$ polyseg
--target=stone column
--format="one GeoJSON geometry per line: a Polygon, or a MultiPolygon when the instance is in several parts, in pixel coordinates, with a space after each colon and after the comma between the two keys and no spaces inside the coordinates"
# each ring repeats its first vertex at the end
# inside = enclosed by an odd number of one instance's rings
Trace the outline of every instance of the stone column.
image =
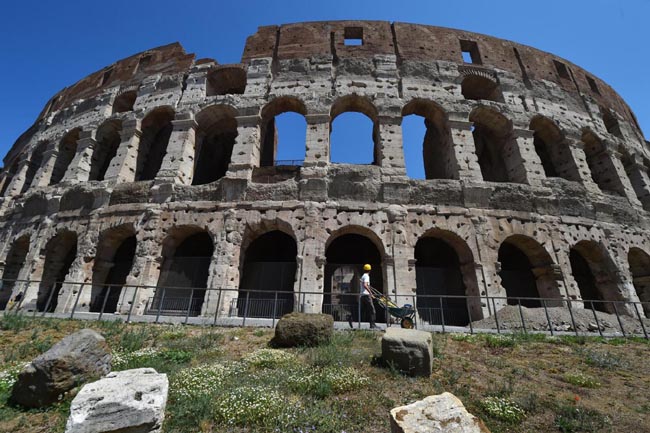
{"type": "Polygon", "coordinates": [[[51,177],[59,154],[58,150],[53,143],[50,143],[47,150],[44,153],[42,166],[39,168],[34,177],[32,184],[35,187],[47,187],[50,183],[51,177]]]}
{"type": "Polygon", "coordinates": [[[482,182],[482,177],[472,133],[472,123],[463,121],[449,121],[448,123],[450,130],[453,151],[452,152],[452,158],[450,170],[454,179],[474,181],[482,182]]]}
{"type": "Polygon", "coordinates": [[[541,185],[542,181],[545,177],[544,170],[540,160],[534,148],[534,143],[533,139],[534,131],[514,129],[511,138],[507,139],[503,151],[504,160],[508,171],[508,176],[511,182],[516,182],[529,184],[535,186],[541,185]]]}
{"type": "Polygon", "coordinates": [[[233,149],[231,159],[226,177],[231,178],[250,180],[252,176],[252,172],[253,168],[259,165],[261,147],[260,116],[240,116],[236,118],[238,126],[238,134],[233,149]]]}
{"type": "Polygon", "coordinates": [[[112,184],[134,181],[137,167],[137,162],[140,140],[142,133],[140,129],[140,120],[136,119],[124,120],[120,134],[121,140],[116,156],[112,160],[105,176],[105,180],[112,184]]]}
{"type": "Polygon", "coordinates": [[[619,192],[625,196],[631,204],[639,206],[642,204],[638,199],[629,177],[621,160],[621,154],[617,151],[610,149],[608,152],[609,159],[618,181],[618,186],[619,192]]]}
{"type": "Polygon", "coordinates": [[[82,290],[77,307],[77,311],[88,311],[92,292],[92,274],[95,255],[95,237],[86,235],[77,239],[77,254],[67,274],[59,292],[56,310],[57,313],[67,313],[71,311],[77,298],[79,290],[82,290]]]}
{"type": "Polygon", "coordinates": [[[402,137],[401,116],[379,116],[378,121],[378,140],[375,158],[378,165],[384,169],[388,169],[388,174],[395,176],[406,176],[406,170],[404,156],[402,137]]]}
{"type": "Polygon", "coordinates": [[[580,181],[588,191],[599,193],[600,189],[593,180],[584,149],[584,144],[578,139],[567,139],[566,141],[569,149],[570,155],[576,167],[576,174],[578,178],[573,180],[580,181]]]}
{"type": "Polygon", "coordinates": [[[96,131],[90,131],[82,130],[80,133],[80,137],[77,143],[76,153],[67,170],[61,182],[66,182],[77,183],[89,181],[93,154],[97,146],[95,135],[96,131]]]}
{"type": "Polygon", "coordinates": [[[30,161],[27,155],[22,155],[21,159],[18,163],[18,167],[16,171],[11,179],[9,184],[5,192],[5,196],[12,197],[21,194],[26,181],[27,175],[29,168],[30,161]]]}
{"type": "Polygon", "coordinates": [[[306,150],[304,163],[304,167],[324,166],[329,163],[330,155],[329,149],[330,127],[330,117],[327,112],[322,114],[314,114],[305,116],[307,124],[306,143],[306,150]]]}
{"type": "Polygon", "coordinates": [[[188,185],[192,184],[196,157],[195,152],[196,130],[198,126],[189,113],[179,113],[172,122],[173,128],[168,144],[167,151],[155,180],[156,183],[174,183],[188,185]]]}

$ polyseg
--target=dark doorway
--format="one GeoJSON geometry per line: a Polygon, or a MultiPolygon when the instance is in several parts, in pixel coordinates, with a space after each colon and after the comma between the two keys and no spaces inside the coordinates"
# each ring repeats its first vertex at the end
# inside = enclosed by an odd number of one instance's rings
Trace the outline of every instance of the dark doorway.
{"type": "Polygon", "coordinates": [[[570,251],[570,262],[573,276],[578,286],[582,299],[585,300],[584,305],[584,309],[594,309],[600,311],[607,312],[603,297],[597,286],[596,280],[587,261],[580,252],[572,248],[570,251]],[[600,302],[590,302],[592,301],[602,301],[600,302]]]}
{"type": "Polygon", "coordinates": [[[109,121],[102,125],[98,130],[96,136],[96,143],[91,162],[91,167],[89,176],[89,180],[103,180],[112,160],[117,153],[121,140],[121,131],[122,125],[120,121],[109,121]]]}
{"type": "Polygon", "coordinates": [[[445,296],[466,296],[466,290],[463,280],[458,256],[455,250],[443,240],[431,237],[419,239],[415,247],[417,308],[420,319],[431,324],[443,324],[457,326],[465,326],[469,321],[466,298],[454,298],[445,296]]]}
{"type": "Polygon", "coordinates": [[[137,242],[134,234],[125,239],[119,246],[115,252],[110,264],[110,268],[107,273],[100,268],[108,264],[99,260],[96,262],[93,277],[98,276],[97,281],[93,281],[93,295],[91,301],[90,312],[115,313],[122,289],[131,270],[133,263],[137,242]],[[105,274],[104,279],[100,274],[105,274]]]}
{"type": "Polygon", "coordinates": [[[508,298],[508,305],[516,305],[520,303],[524,307],[535,308],[541,306],[540,300],[518,298],[540,298],[537,286],[536,278],[532,271],[533,268],[529,259],[525,253],[516,246],[506,241],[501,244],[498,255],[498,260],[501,264],[501,269],[499,273],[508,298]]]}
{"type": "Polygon", "coordinates": [[[174,118],[174,112],[170,109],[161,108],[148,115],[142,122],[142,133],[137,160],[137,168],[135,178],[136,181],[151,180],[155,178],[162,164],[173,129],[172,121],[174,118]]]}
{"type": "MultiPolygon", "coordinates": [[[[354,321],[358,321],[358,305],[360,289],[360,284],[359,280],[363,272],[363,264],[370,264],[372,268],[370,275],[370,283],[372,287],[383,293],[383,274],[381,254],[374,243],[367,237],[357,234],[344,234],[333,240],[327,248],[326,255],[324,294],[323,313],[332,315],[336,321],[345,320],[351,315],[354,321]]],[[[377,313],[377,322],[385,322],[386,315],[383,309],[375,302],[375,309],[377,313]]],[[[365,310],[362,314],[362,321],[369,321],[365,310]]]]}
{"type": "Polygon", "coordinates": [[[5,309],[15,287],[16,287],[19,274],[25,263],[25,259],[29,249],[29,236],[23,236],[14,242],[7,257],[2,279],[2,285],[0,289],[0,311],[5,309]]]}
{"type": "Polygon", "coordinates": [[[196,140],[196,158],[192,185],[201,185],[213,182],[223,177],[227,172],[237,135],[237,124],[236,119],[217,107],[212,107],[205,110],[205,115],[197,117],[199,124],[196,140]]]}
{"type": "Polygon", "coordinates": [[[642,250],[638,248],[631,248],[628,254],[628,261],[633,280],[633,284],[639,300],[642,304],[642,308],[647,318],[650,318],[650,256],[642,250]]]}
{"type": "Polygon", "coordinates": [[[294,288],[296,269],[297,246],[295,240],[287,234],[278,230],[265,233],[258,237],[246,248],[239,288],[239,298],[233,302],[237,304],[232,306],[240,317],[277,318],[294,310],[294,288]]]}
{"type": "Polygon", "coordinates": [[[53,239],[49,241],[46,247],[46,255],[42,280],[40,284],[37,299],[37,311],[42,312],[54,312],[58,303],[58,295],[77,253],[77,236],[72,232],[64,232],[56,235],[53,239]]]}

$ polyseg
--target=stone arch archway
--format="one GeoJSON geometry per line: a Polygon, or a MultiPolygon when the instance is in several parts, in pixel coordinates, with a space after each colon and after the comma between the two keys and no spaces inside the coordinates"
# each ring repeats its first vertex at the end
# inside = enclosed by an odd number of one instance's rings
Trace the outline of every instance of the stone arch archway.
{"type": "Polygon", "coordinates": [[[113,119],[105,122],[99,127],[96,133],[96,141],[95,148],[92,155],[90,171],[89,176],[89,180],[103,180],[106,173],[112,160],[116,155],[121,142],[122,121],[117,119],[113,119]]]}
{"type": "Polygon", "coordinates": [[[650,256],[643,250],[636,247],[631,247],[628,253],[628,261],[634,287],[646,317],[650,318],[650,256]]]}
{"type": "Polygon", "coordinates": [[[571,181],[580,181],[580,175],[563,133],[554,121],[541,115],[537,115],[532,118],[530,122],[529,129],[534,131],[533,142],[535,150],[541,161],[545,174],[547,178],[558,177],[571,181]]]}
{"type": "Polygon", "coordinates": [[[5,260],[4,270],[2,276],[2,286],[0,289],[0,310],[4,310],[12,295],[13,290],[18,284],[17,280],[21,271],[24,267],[27,254],[29,250],[30,240],[30,235],[23,235],[14,240],[5,260]]]}
{"type": "MultiPolygon", "coordinates": [[[[297,159],[290,164],[285,161],[278,163],[278,145],[282,145],[282,137],[278,136],[278,131],[276,127],[276,117],[286,113],[295,113],[303,117],[307,115],[307,109],[303,101],[295,97],[284,96],[276,98],[263,107],[261,111],[262,126],[261,131],[260,167],[268,167],[276,165],[301,165],[298,159],[304,160],[306,142],[302,146],[303,151],[301,157],[297,159]]],[[[303,127],[306,132],[306,120],[303,127]]]]}
{"type": "Polygon", "coordinates": [[[195,116],[197,124],[194,170],[192,181],[192,185],[200,185],[210,183],[218,180],[225,176],[228,169],[237,135],[237,122],[235,118],[237,111],[232,107],[225,105],[214,105],[204,109],[195,116]]]}
{"type": "Polygon", "coordinates": [[[572,273],[577,284],[581,297],[585,301],[583,306],[587,309],[592,308],[599,311],[613,313],[614,309],[611,303],[606,301],[623,301],[613,275],[615,270],[614,266],[603,246],[595,241],[583,240],[574,245],[571,249],[569,255],[572,273]]]}
{"type": "Polygon", "coordinates": [[[381,165],[379,145],[380,139],[378,117],[378,111],[374,104],[366,97],[353,94],[341,97],[336,100],[331,107],[330,112],[330,148],[331,162],[336,163],[347,163],[381,165]],[[338,137],[338,132],[335,128],[335,122],[339,117],[347,113],[359,113],[364,116],[360,119],[354,119],[358,128],[362,128],[364,121],[370,121],[372,126],[372,140],[371,149],[364,144],[365,140],[358,142],[352,147],[354,158],[350,155],[343,152],[338,152],[342,146],[339,146],[339,142],[350,145],[348,136],[338,137]]]}
{"type": "Polygon", "coordinates": [[[173,129],[172,121],[175,119],[175,111],[170,107],[165,106],[156,108],[146,115],[141,123],[142,133],[137,156],[135,181],[149,180],[153,180],[157,174],[162,164],[173,129]]]}
{"type": "Polygon", "coordinates": [[[77,233],[67,230],[62,230],[49,240],[45,248],[45,259],[43,267],[43,272],[37,296],[37,311],[44,311],[51,312],[55,311],[58,301],[58,294],[70,270],[72,264],[76,258],[77,252],[77,233]]]}
{"type": "Polygon", "coordinates": [[[64,178],[65,174],[77,151],[77,144],[81,130],[81,128],[75,128],[64,136],[59,143],[58,148],[58,154],[53,169],[50,180],[49,185],[54,185],[59,183],[64,178]]]}

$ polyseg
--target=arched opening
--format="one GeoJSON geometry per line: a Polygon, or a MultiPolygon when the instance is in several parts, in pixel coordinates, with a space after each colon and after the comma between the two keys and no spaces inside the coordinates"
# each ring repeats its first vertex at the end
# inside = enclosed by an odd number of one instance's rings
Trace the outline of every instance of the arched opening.
{"type": "Polygon", "coordinates": [[[607,131],[611,134],[619,138],[622,138],[622,135],[619,122],[611,110],[607,109],[603,107],[600,107],[601,112],[603,121],[607,131]]]}
{"type": "MultiPolygon", "coordinates": [[[[376,244],[366,236],[354,233],[346,233],[334,238],[327,247],[326,254],[323,313],[332,315],[335,320],[347,320],[350,316],[353,320],[358,321],[360,282],[360,278],[363,273],[363,264],[369,264],[373,267],[370,273],[370,282],[371,286],[384,293],[382,255],[376,244]]],[[[385,316],[377,304],[375,306],[378,322],[385,322],[385,316]]],[[[367,312],[362,311],[362,321],[368,321],[367,312]]]]}
{"type": "Polygon", "coordinates": [[[12,295],[12,293],[17,284],[16,280],[19,278],[19,275],[25,263],[26,256],[28,252],[30,240],[28,234],[19,238],[13,242],[6,259],[6,261],[2,277],[2,285],[0,288],[0,310],[4,310],[12,295]]]}
{"type": "Polygon", "coordinates": [[[613,301],[622,300],[618,291],[615,283],[610,274],[613,268],[605,253],[600,245],[593,241],[581,241],[571,248],[569,258],[573,277],[577,284],[585,309],[592,309],[605,312],[614,313],[613,307],[609,301],[613,301]]]}
{"type": "Polygon", "coordinates": [[[37,311],[42,312],[44,311],[51,312],[55,311],[58,301],[59,292],[70,270],[72,264],[76,258],[77,250],[77,237],[76,233],[69,231],[61,231],[48,242],[45,249],[45,259],[42,277],[37,298],[37,311]]]}
{"type": "Polygon", "coordinates": [[[332,163],[363,164],[370,164],[377,165],[379,161],[378,149],[379,139],[379,127],[377,119],[377,111],[373,104],[366,98],[355,95],[350,95],[338,99],[332,106],[330,114],[331,121],[330,132],[330,159],[332,163]]]}
{"type": "Polygon", "coordinates": [[[498,112],[485,107],[478,107],[471,112],[469,120],[474,123],[473,136],[476,152],[484,181],[493,182],[522,182],[525,175],[518,151],[516,151],[517,143],[512,134],[512,126],[510,121],[498,112]]]}
{"type": "Polygon", "coordinates": [[[214,247],[211,236],[205,231],[201,231],[192,227],[184,227],[172,231],[165,243],[163,250],[163,262],[161,266],[161,272],[154,298],[149,300],[148,312],[166,315],[185,315],[196,316],[200,314],[204,299],[214,247]]]}
{"type": "Polygon", "coordinates": [[[448,126],[446,113],[434,102],[421,99],[417,99],[408,103],[402,110],[403,121],[402,125],[404,153],[408,177],[414,178],[435,179],[451,179],[458,178],[455,168],[455,156],[453,150],[453,143],[450,130],[448,126]],[[417,149],[421,147],[421,154],[417,149]]]}
{"type": "Polygon", "coordinates": [[[89,177],[91,181],[95,180],[99,181],[103,180],[112,160],[117,153],[121,140],[121,136],[122,122],[118,120],[111,120],[106,122],[98,128],[96,135],[96,144],[92,155],[90,172],[89,177]]]}
{"type": "Polygon", "coordinates": [[[641,249],[633,247],[629,249],[628,260],[630,270],[633,280],[633,284],[639,300],[642,304],[642,308],[647,318],[650,318],[650,256],[641,249]]]}
{"type": "Polygon", "coordinates": [[[608,192],[623,196],[625,195],[623,186],[620,181],[613,163],[604,143],[591,131],[585,128],[582,135],[582,141],[584,145],[585,154],[590,171],[593,180],[603,192],[608,192]]]}
{"type": "Polygon", "coordinates": [[[471,74],[464,77],[461,83],[461,92],[464,98],[470,100],[488,100],[498,102],[504,102],[504,99],[498,83],[493,79],[478,75],[471,74]]]}
{"type": "Polygon", "coordinates": [[[235,118],[236,112],[231,106],[210,106],[196,115],[196,119],[198,126],[196,134],[195,159],[194,172],[191,185],[201,185],[213,182],[222,178],[227,172],[237,135],[237,122],[235,118]]]}
{"type": "Polygon", "coordinates": [[[60,142],[58,149],[58,155],[56,159],[50,180],[50,185],[54,185],[60,182],[63,178],[76,153],[77,147],[77,143],[79,139],[80,128],[75,128],[75,129],[66,134],[60,142]]]}
{"type": "Polygon", "coordinates": [[[294,286],[297,263],[296,265],[297,248],[296,241],[289,235],[277,229],[263,234],[252,241],[248,247],[243,250],[243,258],[238,299],[233,300],[233,307],[239,316],[265,318],[279,317],[294,310],[294,286]]]}
{"type": "Polygon", "coordinates": [[[132,111],[137,97],[137,90],[125,92],[117,96],[114,101],[112,108],[112,114],[132,111]]]}
{"type": "Polygon", "coordinates": [[[18,164],[16,159],[14,162],[5,169],[5,175],[4,182],[0,191],[0,196],[4,197],[18,169],[17,164],[18,164]]]}
{"type": "Polygon", "coordinates": [[[524,298],[535,298],[556,299],[561,298],[554,271],[552,259],[543,246],[533,239],[522,235],[513,235],[506,239],[499,248],[498,257],[501,267],[499,274],[502,286],[506,291],[509,306],[520,304],[525,307],[534,308],[542,306],[541,301],[537,299],[520,299],[524,298]]]}
{"type": "Polygon", "coordinates": [[[231,94],[244,94],[247,82],[247,75],[246,70],[242,67],[221,67],[212,71],[207,75],[206,86],[206,96],[213,96],[231,94]]]}
{"type": "Polygon", "coordinates": [[[131,226],[109,229],[100,238],[93,268],[93,280],[90,311],[95,312],[114,313],[116,309],[124,285],[133,265],[137,242],[135,234],[131,226]]]}
{"type": "MultiPolygon", "coordinates": [[[[417,310],[421,320],[433,324],[442,324],[456,326],[463,326],[468,324],[469,320],[467,292],[464,281],[459,257],[454,248],[443,239],[430,236],[419,238],[415,246],[417,310]]],[[[479,318],[472,316],[473,321],[479,318]]]]}
{"type": "Polygon", "coordinates": [[[21,193],[25,192],[31,187],[35,177],[43,162],[43,158],[48,146],[48,142],[40,142],[33,151],[29,160],[26,175],[25,181],[22,188],[21,193]]]}
{"type": "Polygon", "coordinates": [[[151,180],[155,178],[162,164],[163,159],[167,151],[167,147],[173,128],[172,121],[175,115],[173,110],[169,108],[158,108],[148,115],[142,122],[142,133],[137,160],[137,166],[135,178],[136,181],[151,180]]]}
{"type": "Polygon", "coordinates": [[[307,112],[303,102],[296,98],[288,97],[282,97],[274,100],[262,109],[262,138],[260,156],[260,167],[281,166],[300,166],[304,162],[306,143],[306,123],[305,116],[307,112]]]}
{"type": "Polygon", "coordinates": [[[529,128],[534,132],[533,138],[535,150],[541,161],[545,174],[547,178],[556,177],[560,177],[572,181],[577,181],[580,179],[577,167],[571,155],[570,150],[561,131],[553,121],[543,116],[536,116],[531,120],[529,128]]]}

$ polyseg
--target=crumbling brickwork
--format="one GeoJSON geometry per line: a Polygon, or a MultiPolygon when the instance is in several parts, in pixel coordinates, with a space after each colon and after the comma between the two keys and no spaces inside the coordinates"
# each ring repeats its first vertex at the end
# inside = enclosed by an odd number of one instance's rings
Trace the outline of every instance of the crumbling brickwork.
{"type": "MultiPolygon", "coordinates": [[[[646,301],[650,299],[650,149],[629,107],[609,85],[565,59],[516,43],[474,33],[422,25],[369,21],[338,21],[262,27],[247,40],[240,65],[220,65],[212,59],[197,60],[177,44],[156,48],[119,61],[59,92],[48,103],[33,126],[18,139],[5,158],[0,180],[1,195],[0,254],[5,279],[44,281],[27,286],[5,283],[4,290],[24,291],[23,309],[44,309],[48,297],[56,298],[48,308],[65,313],[77,302],[82,309],[98,311],[98,301],[112,311],[144,314],[159,285],[195,287],[187,308],[198,315],[213,316],[237,302],[235,290],[217,301],[205,288],[289,290],[296,296],[281,296],[281,309],[334,312],[340,280],[362,262],[373,261],[373,283],[390,296],[415,294],[436,279],[434,270],[445,270],[451,294],[646,301]],[[330,138],[333,118],[348,111],[363,112],[373,122],[374,163],[369,165],[331,163],[330,138]],[[306,117],[305,161],[295,166],[278,165],[274,117],[288,111],[306,117]],[[410,179],[405,172],[401,119],[410,114],[422,116],[428,129],[422,147],[426,179],[410,179]],[[187,262],[201,271],[178,283],[170,272],[187,262]],[[94,288],[76,300],[73,282],[86,283],[94,288]],[[136,293],[126,285],[152,286],[136,293]],[[254,277],[268,271],[267,280],[254,277]]],[[[479,301],[468,306],[475,316],[489,312],[479,301]]],[[[0,295],[2,308],[11,294],[0,295]]]]}

